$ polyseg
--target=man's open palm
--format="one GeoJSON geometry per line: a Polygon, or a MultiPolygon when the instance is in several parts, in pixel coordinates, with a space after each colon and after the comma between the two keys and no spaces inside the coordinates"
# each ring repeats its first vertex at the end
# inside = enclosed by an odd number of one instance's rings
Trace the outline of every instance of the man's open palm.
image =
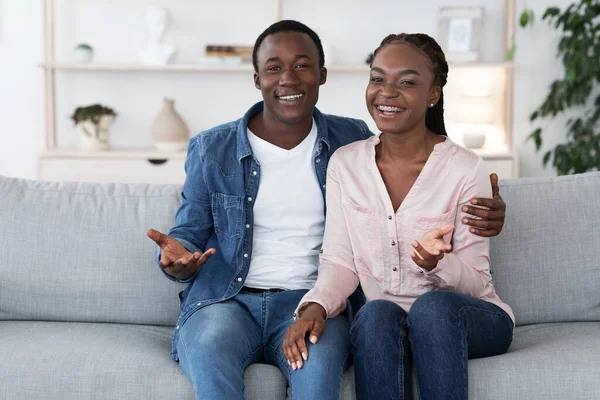
{"type": "Polygon", "coordinates": [[[182,280],[192,277],[206,262],[215,251],[215,249],[208,249],[203,255],[199,252],[191,253],[177,240],[154,229],[147,230],[147,236],[155,242],[161,248],[161,253],[159,263],[160,267],[169,275],[175,278],[182,280]]]}

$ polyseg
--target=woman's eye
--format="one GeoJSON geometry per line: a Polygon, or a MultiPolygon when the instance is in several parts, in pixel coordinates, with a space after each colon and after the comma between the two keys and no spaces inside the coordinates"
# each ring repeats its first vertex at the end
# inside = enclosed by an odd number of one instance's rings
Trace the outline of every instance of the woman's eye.
{"type": "Polygon", "coordinates": [[[383,79],[379,77],[371,77],[371,81],[376,83],[383,82],[383,79]]]}

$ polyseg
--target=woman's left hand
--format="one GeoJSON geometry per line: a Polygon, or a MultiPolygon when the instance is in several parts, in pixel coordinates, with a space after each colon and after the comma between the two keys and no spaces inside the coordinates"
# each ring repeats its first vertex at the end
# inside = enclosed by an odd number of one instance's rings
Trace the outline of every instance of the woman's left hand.
{"type": "Polygon", "coordinates": [[[445,225],[445,226],[426,232],[419,241],[415,240],[410,244],[416,249],[411,253],[411,257],[418,266],[428,271],[432,270],[436,267],[439,260],[443,259],[444,255],[452,251],[452,246],[444,241],[443,237],[454,229],[454,225],[445,225]]]}

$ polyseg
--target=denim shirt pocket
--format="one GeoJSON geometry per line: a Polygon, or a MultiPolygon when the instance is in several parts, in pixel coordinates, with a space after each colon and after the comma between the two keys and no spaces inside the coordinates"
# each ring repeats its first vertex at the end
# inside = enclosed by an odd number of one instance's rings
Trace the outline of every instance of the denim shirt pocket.
{"type": "Polygon", "coordinates": [[[213,192],[211,198],[212,211],[215,231],[218,236],[233,239],[239,239],[242,234],[243,202],[243,197],[213,192]]]}

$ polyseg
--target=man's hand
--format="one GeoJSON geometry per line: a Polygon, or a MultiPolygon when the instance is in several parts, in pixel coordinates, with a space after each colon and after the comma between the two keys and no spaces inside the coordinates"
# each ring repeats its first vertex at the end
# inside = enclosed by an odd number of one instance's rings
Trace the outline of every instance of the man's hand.
{"type": "Polygon", "coordinates": [[[206,262],[216,250],[212,248],[202,254],[199,252],[191,253],[177,240],[154,229],[147,230],[147,236],[159,245],[161,251],[159,263],[160,267],[169,275],[180,280],[184,280],[193,276],[206,262]]]}
{"type": "Polygon", "coordinates": [[[499,193],[498,181],[498,177],[495,173],[491,173],[490,178],[492,189],[492,199],[482,198],[475,198],[470,201],[473,206],[463,206],[461,210],[476,217],[474,218],[462,217],[462,222],[467,225],[471,226],[470,232],[476,235],[484,237],[490,237],[497,236],[502,230],[504,224],[505,218],[506,205],[501,197],[499,193]]]}
{"type": "Polygon", "coordinates": [[[416,249],[411,253],[411,257],[418,266],[428,271],[432,270],[436,267],[439,260],[443,259],[444,255],[452,251],[452,246],[444,241],[443,237],[454,229],[454,225],[445,225],[445,226],[426,232],[419,241],[415,240],[410,244],[416,249]]]}
{"type": "Polygon", "coordinates": [[[308,359],[308,352],[306,344],[306,335],[310,333],[310,339],[311,343],[316,344],[325,327],[325,323],[326,311],[322,306],[316,303],[310,303],[301,313],[301,318],[290,326],[286,332],[282,347],[285,356],[293,370],[299,369],[303,366],[303,362],[308,359]]]}

